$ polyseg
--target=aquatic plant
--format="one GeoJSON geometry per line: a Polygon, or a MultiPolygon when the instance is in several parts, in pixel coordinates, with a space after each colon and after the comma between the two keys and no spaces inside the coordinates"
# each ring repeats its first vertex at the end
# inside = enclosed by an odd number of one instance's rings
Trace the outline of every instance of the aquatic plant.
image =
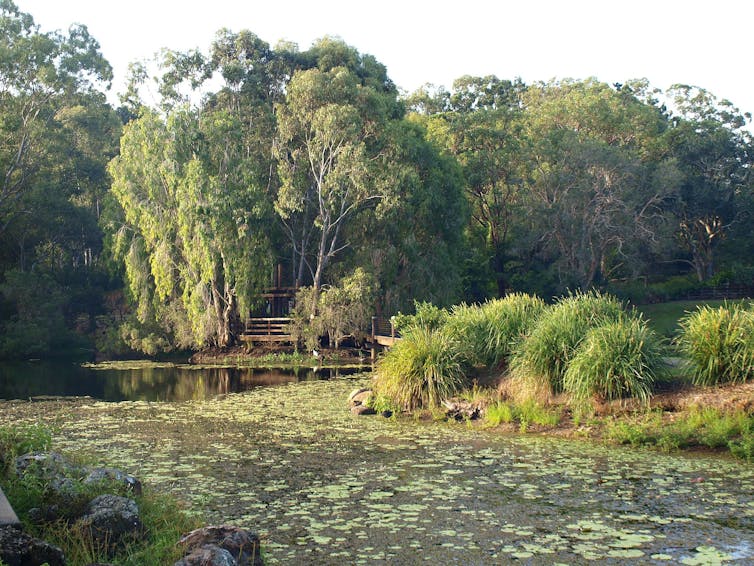
{"type": "Polygon", "coordinates": [[[457,340],[444,330],[429,330],[418,326],[410,332],[380,359],[376,369],[375,390],[378,395],[383,395],[402,408],[409,411],[419,408],[437,408],[444,399],[451,397],[460,391],[466,383],[461,364],[461,357],[457,340]]]}
{"type": "Polygon", "coordinates": [[[720,383],[730,383],[743,382],[754,376],[754,312],[738,304],[729,304],[716,308],[705,306],[698,307],[695,312],[687,314],[680,322],[681,332],[678,342],[679,347],[685,358],[695,384],[700,385],[714,385],[720,383]]]}
{"type": "Polygon", "coordinates": [[[625,313],[622,304],[615,298],[596,291],[574,293],[562,298],[541,313],[530,332],[519,342],[511,358],[511,371],[529,391],[548,391],[554,394],[563,391],[563,381],[566,370],[575,353],[577,348],[590,329],[619,319],[625,313]]]}
{"type": "Polygon", "coordinates": [[[659,338],[641,317],[620,316],[618,320],[588,330],[585,337],[579,344],[569,362],[563,377],[563,388],[578,401],[584,401],[591,398],[608,401],[632,396],[648,403],[656,377],[662,371],[664,364],[661,343],[659,338]]]}

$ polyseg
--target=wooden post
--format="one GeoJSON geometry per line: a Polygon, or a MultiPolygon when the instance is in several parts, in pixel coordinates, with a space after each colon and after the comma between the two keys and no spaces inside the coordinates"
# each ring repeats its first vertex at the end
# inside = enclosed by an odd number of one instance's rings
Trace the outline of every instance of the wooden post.
{"type": "Polygon", "coordinates": [[[371,343],[371,360],[372,362],[376,361],[377,352],[376,349],[376,323],[377,317],[373,316],[372,319],[371,343]]]}

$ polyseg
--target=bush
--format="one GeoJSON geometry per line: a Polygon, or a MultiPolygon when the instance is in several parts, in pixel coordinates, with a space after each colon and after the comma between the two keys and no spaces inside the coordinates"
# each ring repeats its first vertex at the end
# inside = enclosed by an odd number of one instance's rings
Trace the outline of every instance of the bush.
{"type": "Polygon", "coordinates": [[[684,355],[696,385],[713,385],[721,383],[730,383],[743,382],[754,376],[754,313],[737,304],[730,304],[717,308],[711,308],[707,306],[698,307],[696,312],[689,314],[680,320],[681,331],[678,343],[681,351],[684,355]]]}
{"type": "Polygon", "coordinates": [[[447,320],[448,314],[448,310],[436,306],[431,303],[414,301],[415,313],[412,315],[399,313],[393,317],[393,323],[396,330],[403,334],[410,332],[414,329],[419,328],[423,328],[429,330],[435,330],[443,327],[447,320]]]}
{"type": "Polygon", "coordinates": [[[464,352],[469,365],[483,365],[489,367],[496,367],[511,356],[513,346],[521,335],[527,332],[541,312],[545,309],[545,302],[536,296],[516,293],[478,305],[471,306],[463,305],[454,307],[447,323],[450,332],[455,335],[464,346],[464,352]]]}
{"type": "Polygon", "coordinates": [[[410,411],[419,408],[437,408],[443,400],[458,393],[465,384],[457,341],[444,330],[430,330],[418,327],[403,337],[379,362],[376,369],[375,393],[386,397],[402,409],[410,411]]]}
{"type": "Polygon", "coordinates": [[[568,392],[577,400],[582,401],[592,397],[604,400],[612,400],[627,397],[635,397],[645,402],[649,401],[655,380],[663,365],[663,353],[659,337],[651,330],[642,318],[624,316],[617,320],[589,330],[577,348],[564,374],[563,383],[564,390],[568,392]]]}
{"type": "Polygon", "coordinates": [[[568,366],[582,340],[590,329],[620,319],[624,314],[622,305],[617,299],[594,291],[584,293],[578,293],[559,299],[557,303],[542,312],[528,335],[521,341],[511,359],[512,373],[532,390],[546,390],[555,393],[563,391],[563,379],[568,366]]]}

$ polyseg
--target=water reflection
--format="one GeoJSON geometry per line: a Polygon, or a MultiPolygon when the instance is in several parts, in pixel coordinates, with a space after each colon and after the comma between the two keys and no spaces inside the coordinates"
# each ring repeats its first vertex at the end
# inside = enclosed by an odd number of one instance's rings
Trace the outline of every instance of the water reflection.
{"type": "Polygon", "coordinates": [[[21,399],[44,396],[88,396],[107,401],[143,400],[148,401],[177,401],[209,399],[219,395],[243,391],[260,386],[272,386],[290,382],[325,379],[355,373],[357,369],[312,369],[308,368],[288,369],[216,368],[197,369],[185,366],[161,367],[146,367],[135,369],[117,369],[97,370],[81,367],[78,363],[39,362],[0,363],[0,399],[21,399]]]}

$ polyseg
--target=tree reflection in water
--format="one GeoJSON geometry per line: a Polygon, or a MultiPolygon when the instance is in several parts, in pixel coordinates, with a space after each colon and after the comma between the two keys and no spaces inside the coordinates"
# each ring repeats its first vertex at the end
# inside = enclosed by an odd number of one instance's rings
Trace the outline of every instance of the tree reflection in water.
{"type": "Polygon", "coordinates": [[[157,365],[144,364],[137,367],[99,369],[83,368],[77,364],[62,362],[0,363],[0,399],[13,399],[43,396],[89,396],[107,401],[141,400],[170,402],[209,399],[219,395],[240,392],[262,386],[273,386],[291,382],[325,379],[358,371],[346,369],[319,369],[304,368],[288,369],[230,368],[226,367],[198,368],[189,366],[157,365]]]}

